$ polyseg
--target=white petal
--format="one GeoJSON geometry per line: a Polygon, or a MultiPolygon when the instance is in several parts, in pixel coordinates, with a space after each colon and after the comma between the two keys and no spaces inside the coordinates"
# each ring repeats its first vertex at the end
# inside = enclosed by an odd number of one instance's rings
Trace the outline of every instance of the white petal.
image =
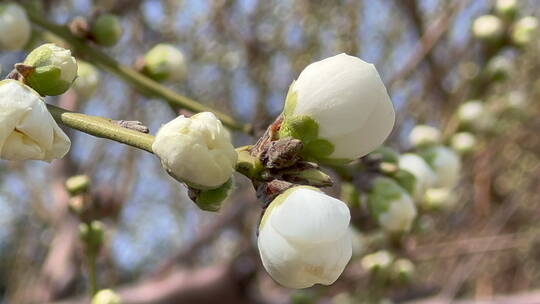
{"type": "Polygon", "coordinates": [[[327,242],[334,240],[342,235],[347,231],[350,220],[350,212],[346,204],[339,200],[325,194],[319,191],[306,188],[300,187],[293,190],[287,197],[283,203],[273,210],[269,218],[270,224],[286,238],[296,242],[309,243],[327,242]]]}
{"type": "Polygon", "coordinates": [[[416,179],[414,195],[413,196],[415,200],[420,200],[423,198],[425,191],[429,188],[433,187],[436,180],[435,174],[426,162],[426,161],[419,156],[411,153],[407,153],[400,156],[399,163],[400,168],[409,172],[414,175],[416,179]]]}
{"type": "Polygon", "coordinates": [[[284,286],[291,288],[306,288],[318,283],[328,285],[333,283],[343,271],[345,267],[352,255],[352,244],[349,231],[343,234],[341,238],[333,242],[329,242],[314,244],[310,246],[289,241],[281,235],[270,225],[265,225],[259,234],[258,245],[262,261],[265,268],[272,278],[284,286]]]}
{"type": "Polygon", "coordinates": [[[417,211],[414,202],[408,194],[404,193],[399,200],[393,201],[390,205],[388,211],[379,215],[379,222],[386,230],[393,231],[406,231],[410,230],[412,224],[417,214],[417,211]]]}

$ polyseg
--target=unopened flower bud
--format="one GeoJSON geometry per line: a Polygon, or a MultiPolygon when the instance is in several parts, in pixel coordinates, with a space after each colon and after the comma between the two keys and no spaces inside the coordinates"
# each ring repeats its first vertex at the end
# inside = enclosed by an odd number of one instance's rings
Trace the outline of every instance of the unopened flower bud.
{"type": "Polygon", "coordinates": [[[90,32],[94,41],[98,44],[104,46],[109,47],[115,45],[120,39],[123,33],[123,29],[120,21],[118,17],[114,15],[110,14],[102,14],[97,17],[92,23],[90,28],[90,32]]]}
{"type": "Polygon", "coordinates": [[[193,195],[192,199],[197,205],[201,210],[216,212],[220,210],[223,202],[228,198],[233,189],[234,179],[231,177],[226,183],[219,187],[215,189],[207,190],[196,190],[192,191],[193,195]]]}
{"type": "Polygon", "coordinates": [[[83,192],[87,191],[90,185],[90,180],[88,176],[86,175],[77,175],[71,177],[66,180],[65,184],[66,188],[72,197],[83,192]]]}
{"type": "Polygon", "coordinates": [[[474,151],[476,147],[476,138],[472,133],[468,132],[460,132],[455,134],[454,134],[451,139],[451,147],[456,151],[461,154],[466,154],[470,153],[474,151]]]}
{"type": "Polygon", "coordinates": [[[467,127],[475,131],[486,131],[493,127],[494,119],[491,113],[484,105],[481,101],[477,100],[472,100],[462,104],[457,111],[457,116],[459,121],[462,126],[467,127]]]}
{"type": "Polygon", "coordinates": [[[368,206],[371,214],[377,221],[384,230],[392,232],[405,232],[409,231],[416,216],[417,212],[414,202],[408,193],[393,180],[385,177],[379,177],[374,180],[373,187],[368,194],[368,206]]]}
{"type": "Polygon", "coordinates": [[[516,45],[521,46],[527,46],[530,42],[534,41],[538,33],[538,20],[536,17],[528,16],[520,19],[514,24],[511,35],[512,40],[516,45]]]}
{"type": "Polygon", "coordinates": [[[384,142],[394,125],[395,115],[392,104],[385,87],[375,67],[358,58],[344,54],[340,54],[311,64],[305,68],[289,89],[283,113],[283,122],[279,131],[280,138],[291,137],[302,140],[304,146],[303,153],[308,159],[312,158],[324,163],[347,163],[372,151],[384,142]]]}
{"type": "Polygon", "coordinates": [[[229,180],[233,174],[237,159],[237,154],[231,142],[231,138],[229,133],[215,115],[209,112],[202,112],[190,117],[180,116],[164,125],[158,131],[152,147],[153,152],[161,159],[162,165],[171,176],[178,180],[187,184],[191,187],[201,190],[208,190],[218,188],[229,180]]]}
{"type": "Polygon", "coordinates": [[[78,95],[82,98],[87,99],[91,97],[95,92],[98,87],[99,83],[99,73],[97,69],[91,64],[85,61],[79,60],[78,63],[78,76],[74,82],[73,87],[78,95]]]}
{"type": "Polygon", "coordinates": [[[4,80],[0,82],[0,158],[8,160],[42,160],[50,163],[53,159],[60,159],[69,151],[71,143],[69,139],[66,135],[59,127],[47,109],[45,104],[40,95],[29,87],[18,81],[12,80],[4,80]]]}
{"type": "Polygon", "coordinates": [[[71,56],[71,51],[57,46],[53,44],[44,44],[32,51],[25,59],[24,65],[30,67],[31,71],[24,79],[25,83],[31,87],[43,96],[53,96],[62,94],[68,90],[77,76],[77,64],[75,58],[71,56]]]}
{"type": "Polygon", "coordinates": [[[409,136],[409,141],[412,147],[422,147],[436,144],[440,143],[442,135],[438,128],[426,125],[416,125],[412,130],[409,136]]]}
{"type": "Polygon", "coordinates": [[[500,41],[504,34],[504,25],[500,18],[496,16],[492,15],[484,15],[475,19],[472,26],[472,33],[476,38],[486,42],[495,42],[500,41]]]}
{"type": "Polygon", "coordinates": [[[415,183],[414,190],[412,194],[413,198],[417,201],[422,199],[426,190],[432,187],[435,182],[436,177],[434,172],[423,158],[416,154],[407,153],[400,156],[399,164],[399,168],[410,173],[415,177],[415,183]]]}
{"type": "Polygon", "coordinates": [[[22,7],[15,3],[9,2],[0,4],[0,49],[9,51],[22,49],[28,42],[31,36],[31,26],[26,13],[22,7]]]}
{"type": "Polygon", "coordinates": [[[399,282],[408,282],[414,274],[415,268],[414,264],[408,259],[404,258],[399,258],[392,263],[391,268],[390,270],[392,279],[399,282]]]}
{"type": "Polygon", "coordinates": [[[105,231],[104,225],[99,221],[93,221],[89,224],[85,223],[81,223],[79,226],[79,237],[83,242],[85,247],[90,253],[94,255],[98,253],[103,243],[105,231]]]}
{"type": "Polygon", "coordinates": [[[511,75],[514,70],[515,65],[513,61],[506,56],[500,55],[496,56],[489,60],[486,67],[486,73],[492,80],[496,81],[505,80],[511,75]]]}
{"type": "Polygon", "coordinates": [[[92,300],[91,304],[121,304],[122,302],[120,296],[110,289],[103,289],[105,290],[101,290],[95,294],[92,300]]]}
{"type": "Polygon", "coordinates": [[[428,163],[435,173],[436,178],[433,186],[436,187],[451,188],[455,186],[459,180],[461,168],[461,161],[458,155],[450,148],[443,146],[437,146],[428,148],[420,152],[420,154],[426,161],[428,163]]]}
{"type": "Polygon", "coordinates": [[[448,209],[456,204],[455,198],[453,191],[455,191],[451,188],[429,188],[426,192],[423,200],[421,204],[424,209],[429,210],[435,210],[448,209]]]}
{"type": "Polygon", "coordinates": [[[289,189],[275,198],[267,208],[261,221],[259,231],[258,246],[263,264],[266,270],[272,278],[282,285],[291,288],[306,288],[316,284],[330,285],[335,282],[342,272],[352,255],[352,247],[351,236],[349,228],[350,214],[348,207],[341,201],[325,194],[316,188],[305,186],[298,186],[289,189]]]}
{"type": "Polygon", "coordinates": [[[366,255],[361,259],[361,264],[363,268],[367,271],[372,272],[384,272],[388,271],[394,259],[392,254],[386,250],[381,250],[374,253],[366,255]]]}
{"type": "Polygon", "coordinates": [[[169,44],[158,44],[151,49],[144,57],[144,62],[143,73],[154,80],[159,81],[180,82],[186,77],[187,69],[184,56],[179,49],[169,44]]]}
{"type": "Polygon", "coordinates": [[[497,0],[495,7],[497,14],[506,20],[513,20],[517,14],[518,10],[517,4],[517,0],[497,0]]]}

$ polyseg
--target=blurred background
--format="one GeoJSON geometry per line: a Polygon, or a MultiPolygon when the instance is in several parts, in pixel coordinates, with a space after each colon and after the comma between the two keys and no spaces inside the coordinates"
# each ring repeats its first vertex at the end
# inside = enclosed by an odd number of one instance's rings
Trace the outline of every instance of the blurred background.
{"type": "MultiPolygon", "coordinates": [[[[493,12],[494,0],[333,0],[327,1],[291,0],[116,0],[42,0],[44,18],[64,25],[77,16],[91,17],[98,10],[119,15],[125,32],[117,45],[103,50],[122,64],[130,66],[154,45],[163,42],[177,46],[185,56],[188,72],[186,81],[168,85],[174,90],[252,125],[259,136],[281,111],[288,86],[309,63],[344,52],[375,64],[388,88],[397,113],[397,123],[386,144],[401,152],[409,151],[408,134],[416,124],[428,124],[440,128],[447,139],[456,131],[455,110],[469,99],[481,100],[496,119],[491,131],[478,133],[475,152],[463,157],[463,170],[453,206],[437,212],[421,212],[414,229],[397,244],[384,238],[378,229],[366,226],[361,215],[352,223],[357,229],[354,256],[341,278],[333,286],[318,286],[300,291],[279,287],[264,271],[257,252],[256,233],[261,208],[249,181],[238,174],[235,191],[219,213],[202,212],[187,197],[185,188],[166,174],[155,157],[143,151],[66,129],[74,145],[64,160],[51,162],[0,162],[0,303],[85,303],[88,286],[82,246],[78,238],[79,219],[69,211],[70,198],[63,184],[71,175],[86,174],[92,180],[88,197],[94,218],[99,218],[106,226],[106,239],[97,261],[98,287],[114,289],[128,303],[400,303],[420,301],[431,303],[540,303],[540,124],[539,39],[518,47],[509,42],[489,46],[471,35],[471,26],[476,17],[493,12]],[[361,264],[363,256],[384,249],[411,261],[414,267],[403,280],[384,280],[361,264]],[[496,77],[487,69],[496,57],[499,63],[496,77]]],[[[154,134],[160,125],[179,115],[165,101],[144,96],[133,87],[103,70],[97,92],[87,99],[72,91],[46,101],[83,113],[118,119],[143,121],[154,134]]],[[[26,56],[26,52],[0,52],[2,78],[26,56]]],[[[539,1],[518,1],[518,18],[540,14],[539,1]]],[[[58,38],[36,26],[33,46],[58,38]]],[[[235,146],[254,143],[256,138],[235,131],[235,146]]],[[[340,197],[340,175],[328,169],[337,183],[327,192],[340,197]]],[[[85,54],[73,53],[83,59],[85,54]]]]}

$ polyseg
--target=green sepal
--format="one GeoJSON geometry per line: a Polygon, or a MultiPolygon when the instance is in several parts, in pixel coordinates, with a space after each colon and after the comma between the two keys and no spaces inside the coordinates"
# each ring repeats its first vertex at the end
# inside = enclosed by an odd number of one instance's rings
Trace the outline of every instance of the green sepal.
{"type": "Polygon", "coordinates": [[[215,212],[219,211],[223,203],[230,193],[232,189],[233,184],[232,177],[224,184],[218,188],[210,190],[201,190],[197,195],[195,202],[199,208],[206,211],[215,212]]]}
{"type": "Polygon", "coordinates": [[[317,122],[310,117],[305,115],[294,115],[292,116],[288,116],[283,122],[280,128],[279,133],[280,138],[290,137],[298,139],[302,141],[306,145],[311,141],[316,139],[318,134],[319,128],[317,122]]]}
{"type": "Polygon", "coordinates": [[[433,169],[434,167],[435,160],[437,157],[437,151],[436,147],[432,147],[424,149],[418,151],[417,154],[424,159],[429,166],[433,169]]]}
{"type": "Polygon", "coordinates": [[[405,170],[403,170],[399,169],[392,177],[393,179],[397,181],[397,183],[411,195],[413,195],[415,190],[416,182],[416,177],[411,173],[405,170]]]}
{"type": "Polygon", "coordinates": [[[381,146],[369,154],[369,155],[374,156],[380,158],[381,162],[385,162],[389,163],[396,164],[399,162],[399,154],[393,149],[387,146],[381,146]]]}
{"type": "Polygon", "coordinates": [[[395,201],[400,199],[403,194],[405,190],[398,185],[395,181],[389,178],[381,177],[375,178],[375,180],[372,188],[368,194],[368,207],[372,215],[378,218],[380,214],[387,212],[391,202],[395,201]]]}
{"type": "Polygon", "coordinates": [[[46,66],[38,67],[33,70],[24,80],[27,85],[31,87],[42,96],[53,96],[60,95],[67,91],[70,87],[71,83],[60,79],[61,75],[61,69],[51,65],[46,66]]]}

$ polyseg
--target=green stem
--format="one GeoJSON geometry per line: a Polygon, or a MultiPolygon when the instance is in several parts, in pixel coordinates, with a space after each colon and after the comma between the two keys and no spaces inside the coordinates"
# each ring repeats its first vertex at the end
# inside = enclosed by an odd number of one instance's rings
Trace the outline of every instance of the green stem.
{"type": "Polygon", "coordinates": [[[91,253],[88,249],[86,254],[87,256],[87,267],[89,284],[89,288],[91,297],[92,297],[98,292],[97,279],[96,262],[96,258],[95,254],[91,253]]]}
{"type": "Polygon", "coordinates": [[[135,147],[152,153],[152,144],[154,140],[154,136],[122,127],[113,122],[113,120],[101,117],[85,115],[85,114],[71,112],[61,108],[48,104],[47,107],[53,117],[57,122],[69,127],[97,137],[109,139],[135,147]]]}
{"type": "Polygon", "coordinates": [[[215,110],[187,97],[183,96],[147,77],[133,69],[127,66],[122,65],[98,49],[87,44],[85,40],[77,37],[72,34],[66,26],[61,26],[50,22],[32,10],[29,4],[23,3],[27,13],[31,21],[44,29],[53,33],[63,39],[70,44],[73,49],[80,53],[85,55],[93,63],[115,75],[139,90],[146,94],[157,97],[166,101],[173,106],[187,109],[194,112],[202,112],[207,111],[212,112],[228,127],[232,129],[244,132],[249,134],[252,130],[250,125],[239,122],[230,116],[215,110]]]}

